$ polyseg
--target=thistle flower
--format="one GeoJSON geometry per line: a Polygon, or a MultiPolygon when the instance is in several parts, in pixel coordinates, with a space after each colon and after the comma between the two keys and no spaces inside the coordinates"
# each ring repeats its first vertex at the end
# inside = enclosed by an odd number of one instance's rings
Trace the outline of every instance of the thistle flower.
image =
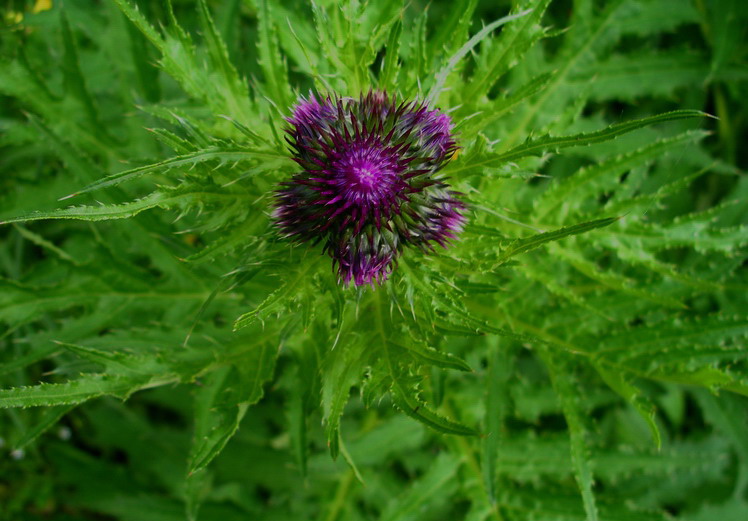
{"type": "Polygon", "coordinates": [[[371,91],[357,99],[326,96],[319,101],[312,92],[307,99],[302,97],[287,120],[289,126],[286,131],[293,157],[302,169],[276,192],[274,218],[283,234],[299,242],[324,242],[325,251],[331,256],[340,281],[346,285],[352,281],[357,286],[384,282],[391,273],[404,246],[415,246],[427,251],[433,250],[435,243],[445,247],[463,228],[465,206],[437,173],[456,151],[451,118],[438,110],[430,110],[424,103],[399,101],[382,91],[371,91]]]}

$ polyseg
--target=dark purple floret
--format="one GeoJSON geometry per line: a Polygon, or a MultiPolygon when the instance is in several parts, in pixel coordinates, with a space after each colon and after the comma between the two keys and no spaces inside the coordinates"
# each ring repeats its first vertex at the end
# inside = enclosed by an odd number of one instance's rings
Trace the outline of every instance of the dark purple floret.
{"type": "Polygon", "coordinates": [[[362,235],[331,244],[329,252],[333,260],[333,269],[337,270],[338,277],[343,284],[347,285],[352,281],[356,286],[369,285],[374,286],[375,282],[382,283],[389,275],[393,269],[396,262],[396,251],[392,249],[387,242],[377,244],[375,237],[362,235]]]}
{"type": "Polygon", "coordinates": [[[462,231],[466,219],[460,212],[466,210],[465,205],[454,197],[455,192],[450,192],[444,198],[437,200],[436,204],[426,215],[421,228],[424,239],[430,247],[429,241],[433,241],[446,248],[450,239],[456,239],[458,234],[462,231]]]}
{"type": "Polygon", "coordinates": [[[332,116],[332,113],[327,104],[324,105],[319,103],[313,94],[310,94],[308,101],[301,97],[301,102],[297,104],[291,117],[287,118],[288,122],[295,127],[299,128],[305,125],[310,126],[324,118],[332,116]]]}
{"type": "Polygon", "coordinates": [[[382,91],[371,91],[357,99],[329,97],[319,99],[313,94],[301,99],[288,119],[287,138],[295,161],[303,168],[277,191],[274,217],[281,231],[298,242],[323,241],[341,280],[346,285],[352,281],[358,286],[383,282],[391,272],[403,247],[409,245],[431,250],[434,243],[444,246],[460,232],[464,223],[465,206],[436,174],[456,152],[451,119],[439,110],[430,110],[424,103],[402,102],[382,91]]]}

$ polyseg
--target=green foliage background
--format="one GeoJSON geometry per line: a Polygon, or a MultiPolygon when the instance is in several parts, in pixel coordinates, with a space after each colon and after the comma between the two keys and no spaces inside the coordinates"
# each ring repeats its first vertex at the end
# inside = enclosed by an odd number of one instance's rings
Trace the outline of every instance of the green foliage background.
{"type": "Polygon", "coordinates": [[[748,9],[741,0],[485,1],[174,0],[168,3],[127,0],[40,2],[12,0],[4,7],[0,46],[0,408],[0,515],[3,519],[236,520],[648,520],[739,521],[748,513],[748,298],[748,192],[746,143],[748,84],[748,9]],[[377,290],[340,288],[318,246],[293,246],[277,237],[269,217],[273,187],[295,171],[281,136],[290,105],[309,89],[355,96],[373,87],[428,101],[452,114],[462,150],[442,171],[470,202],[470,224],[454,247],[429,256],[407,251],[391,280],[377,290]]]}

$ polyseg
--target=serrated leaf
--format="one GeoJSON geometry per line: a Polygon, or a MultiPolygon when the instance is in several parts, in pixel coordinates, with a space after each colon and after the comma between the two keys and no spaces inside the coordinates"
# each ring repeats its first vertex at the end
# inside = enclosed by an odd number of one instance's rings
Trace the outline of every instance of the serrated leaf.
{"type": "Polygon", "coordinates": [[[708,216],[704,216],[704,221],[675,221],[671,224],[660,225],[639,222],[630,224],[624,228],[614,231],[615,234],[638,240],[643,246],[656,251],[679,247],[691,247],[700,252],[720,251],[729,254],[738,248],[748,244],[748,226],[741,225],[723,228],[714,226],[708,216]]]}
{"type": "Polygon", "coordinates": [[[529,14],[532,10],[524,10],[517,13],[503,17],[487,25],[472,37],[459,49],[453,55],[436,75],[434,83],[426,97],[427,102],[436,102],[443,88],[445,81],[459,63],[474,47],[488,36],[492,32],[499,27],[507,23],[525,16],[529,14]]]}
{"type": "Polygon", "coordinates": [[[462,464],[461,460],[450,454],[442,452],[435,459],[429,467],[427,472],[417,480],[413,482],[407,490],[399,496],[392,499],[384,510],[380,519],[390,521],[402,521],[415,519],[424,506],[447,501],[450,489],[456,486],[456,476],[462,464]]]}
{"type": "Polygon", "coordinates": [[[386,365],[392,380],[390,392],[394,405],[406,414],[437,431],[447,434],[470,436],[479,434],[474,429],[443,417],[428,408],[425,403],[417,395],[417,391],[413,390],[402,378],[401,371],[395,367],[394,356],[391,352],[391,347],[387,346],[384,350],[386,365]]]}
{"type": "Polygon", "coordinates": [[[689,131],[674,137],[662,139],[622,156],[616,156],[597,164],[577,170],[571,177],[553,183],[534,204],[537,217],[540,221],[549,213],[561,205],[579,205],[585,198],[617,184],[620,174],[640,165],[644,165],[651,161],[662,158],[668,151],[679,146],[701,140],[706,136],[706,132],[700,131],[689,131]]]}
{"type": "Polygon", "coordinates": [[[497,467],[499,455],[506,436],[504,423],[510,409],[509,381],[514,365],[514,353],[506,352],[508,350],[501,342],[491,348],[488,358],[488,365],[486,373],[486,408],[484,418],[484,428],[486,433],[481,445],[482,473],[483,480],[487,495],[491,503],[496,503],[496,489],[497,467]]]}
{"type": "Polygon", "coordinates": [[[124,219],[133,217],[144,211],[157,207],[170,208],[187,205],[198,202],[202,203],[213,202],[223,203],[237,199],[237,195],[233,195],[225,192],[216,192],[178,193],[154,192],[149,195],[131,202],[120,204],[96,206],[75,206],[63,209],[46,212],[37,212],[8,219],[0,223],[0,225],[11,223],[53,219],[68,219],[90,221],[99,221],[117,219],[124,219]]]}
{"type": "Polygon", "coordinates": [[[340,421],[344,408],[348,401],[351,387],[359,383],[362,377],[367,360],[366,346],[359,340],[348,343],[340,343],[328,353],[322,368],[323,377],[322,382],[322,403],[325,425],[325,430],[331,455],[335,459],[339,453],[340,441],[340,421]]]}
{"type": "Polygon", "coordinates": [[[259,62],[262,69],[267,86],[266,94],[273,100],[280,111],[285,111],[290,106],[292,99],[289,88],[288,75],[285,60],[281,54],[278,41],[278,29],[274,24],[273,16],[271,14],[271,4],[266,0],[256,0],[254,4],[258,4],[259,37],[257,41],[258,52],[260,58],[259,62]]]}
{"type": "Polygon", "coordinates": [[[243,81],[239,78],[228,59],[225,47],[214,26],[207,10],[198,10],[209,50],[208,67],[197,54],[195,46],[190,36],[177,22],[169,3],[168,5],[169,24],[165,25],[163,33],[159,31],[150,24],[137,7],[127,0],[115,0],[116,5],[123,13],[161,53],[160,66],[179,83],[185,92],[209,106],[215,116],[229,114],[247,125],[258,120],[243,81]]]}
{"type": "MultiPolygon", "coordinates": [[[[280,286],[269,294],[255,309],[240,316],[234,321],[233,330],[237,331],[250,325],[256,320],[261,319],[276,311],[279,308],[290,303],[298,294],[302,289],[308,278],[317,268],[320,262],[320,258],[310,258],[310,252],[306,250],[299,262],[295,267],[296,271],[290,276],[286,275],[280,286]]],[[[289,264],[288,269],[292,269],[289,264]]]]}
{"type": "Polygon", "coordinates": [[[14,446],[14,450],[23,450],[31,444],[42,434],[58,423],[61,418],[76,407],[75,403],[70,405],[64,405],[45,408],[41,416],[31,428],[24,432],[20,439],[16,440],[14,446]]]}
{"type": "Polygon", "coordinates": [[[109,175],[87,186],[80,190],[62,198],[62,200],[104,188],[117,185],[157,171],[167,171],[174,168],[191,167],[201,163],[216,161],[220,164],[230,164],[242,161],[261,159],[285,159],[285,156],[268,151],[254,150],[237,148],[233,149],[218,147],[207,148],[188,154],[171,158],[154,164],[143,166],[109,175]]]}
{"type": "MultiPolygon", "coordinates": [[[[526,83],[520,86],[511,92],[509,96],[498,99],[490,105],[486,107],[482,107],[478,114],[463,121],[459,128],[461,136],[468,140],[484,128],[498,120],[527,99],[542,91],[552,78],[552,74],[545,73],[534,77],[526,83]]],[[[471,149],[470,154],[475,154],[471,149]]],[[[482,153],[486,153],[485,149],[482,153]]]]}
{"type": "Polygon", "coordinates": [[[538,25],[546,10],[550,0],[538,0],[533,2],[515,3],[514,11],[522,10],[528,13],[515,23],[503,30],[494,47],[492,48],[486,65],[477,69],[467,86],[464,96],[469,100],[474,100],[486,95],[494,84],[518,61],[522,59],[523,55],[544,35],[544,29],[538,25]]]}
{"type": "Polygon", "coordinates": [[[640,390],[630,383],[626,381],[623,375],[617,370],[605,368],[600,364],[595,364],[595,368],[607,384],[612,389],[633,406],[648,426],[654,442],[658,450],[661,448],[661,436],[656,421],[656,411],[654,406],[650,400],[643,396],[640,390]]]}
{"type": "Polygon", "coordinates": [[[386,54],[382,64],[382,70],[379,76],[378,87],[383,90],[395,91],[395,84],[400,68],[400,59],[399,55],[401,34],[403,24],[402,20],[398,20],[391,26],[387,45],[385,46],[386,54]]]}
{"type": "Polygon", "coordinates": [[[507,245],[493,263],[494,268],[501,266],[513,256],[528,252],[533,250],[548,242],[556,241],[563,238],[587,232],[594,229],[607,226],[619,220],[618,216],[577,224],[572,226],[564,227],[554,231],[541,233],[527,238],[514,240],[507,245]]]}
{"type": "Polygon", "coordinates": [[[515,161],[521,158],[563,148],[592,145],[610,140],[627,133],[647,126],[670,121],[700,117],[709,117],[706,113],[696,110],[678,110],[649,117],[614,124],[604,129],[598,131],[559,137],[546,136],[539,138],[530,138],[524,143],[502,153],[487,154],[484,158],[470,161],[456,161],[457,165],[445,170],[451,175],[471,169],[481,167],[499,166],[505,163],[515,161]]]}
{"type": "Polygon", "coordinates": [[[393,384],[390,390],[394,405],[407,415],[416,420],[439,432],[447,434],[466,436],[474,436],[478,434],[476,430],[464,425],[446,418],[436,413],[427,407],[426,403],[415,396],[413,392],[406,389],[404,385],[400,382],[393,380],[393,384]]]}
{"type": "Polygon", "coordinates": [[[544,358],[549,367],[553,386],[562,407],[569,431],[571,446],[571,457],[576,480],[582,495],[587,521],[598,521],[598,510],[593,490],[593,475],[588,444],[586,440],[587,433],[583,420],[585,414],[580,402],[582,398],[575,388],[571,366],[566,364],[563,366],[552,359],[556,355],[546,354],[544,358]]]}
{"type": "Polygon", "coordinates": [[[195,433],[188,464],[188,474],[192,474],[204,468],[222,451],[226,444],[235,433],[248,408],[260,400],[263,394],[263,386],[272,377],[275,365],[276,353],[270,344],[263,342],[243,354],[234,365],[222,368],[214,372],[207,378],[208,382],[196,392],[195,433]]]}
{"type": "Polygon", "coordinates": [[[240,77],[230,60],[225,43],[217,30],[205,0],[198,0],[198,9],[200,24],[207,48],[210,67],[216,73],[211,76],[218,83],[216,87],[219,91],[229,114],[242,121],[249,123],[255,118],[251,109],[249,92],[246,84],[240,77]]]}
{"type": "Polygon", "coordinates": [[[108,395],[125,398],[135,391],[149,386],[162,385],[177,381],[174,377],[162,379],[158,378],[145,380],[140,378],[99,374],[91,374],[63,383],[44,383],[36,386],[20,387],[0,390],[0,408],[51,406],[78,404],[99,396],[108,395]]]}
{"type": "Polygon", "coordinates": [[[39,220],[54,219],[70,219],[94,221],[117,219],[122,219],[132,217],[143,211],[159,206],[166,198],[164,194],[160,193],[154,193],[141,199],[131,202],[118,205],[92,206],[80,206],[46,212],[37,212],[30,214],[9,219],[0,223],[0,225],[17,222],[27,222],[39,220]]]}
{"type": "Polygon", "coordinates": [[[425,344],[420,343],[414,340],[411,341],[397,342],[390,340],[389,342],[394,348],[401,349],[413,355],[424,363],[448,369],[454,369],[468,372],[472,372],[472,368],[463,360],[449,353],[444,353],[425,344]]]}
{"type": "Polygon", "coordinates": [[[666,347],[675,344],[718,344],[730,339],[744,339],[748,334],[748,318],[743,316],[731,316],[723,314],[701,317],[694,320],[673,320],[666,323],[634,328],[630,330],[609,334],[600,348],[600,354],[604,356],[620,351],[625,357],[631,357],[655,349],[660,346],[666,347]]]}
{"type": "Polygon", "coordinates": [[[94,363],[104,366],[107,374],[118,375],[146,375],[167,374],[171,373],[171,366],[158,359],[157,355],[151,356],[138,356],[122,352],[112,351],[105,351],[100,349],[68,343],[60,342],[55,343],[75,354],[94,363]]]}
{"type": "Polygon", "coordinates": [[[570,263],[576,270],[590,278],[612,289],[655,302],[661,305],[676,309],[682,309],[686,307],[682,300],[671,296],[639,287],[635,280],[626,277],[613,270],[602,270],[593,262],[585,258],[577,252],[571,249],[554,245],[551,252],[570,263]]]}
{"type": "Polygon", "coordinates": [[[62,61],[66,90],[76,98],[84,110],[89,124],[94,132],[101,132],[106,137],[106,128],[98,122],[98,114],[80,67],[77,47],[68,18],[66,11],[62,9],[60,11],[60,26],[62,30],[64,53],[64,58],[62,61]]]}
{"type": "Polygon", "coordinates": [[[437,56],[441,53],[445,53],[451,55],[455,53],[466,39],[478,4],[478,0],[459,0],[451,5],[451,9],[447,12],[445,18],[438,23],[435,28],[435,32],[429,39],[430,48],[429,51],[432,56],[437,56]]]}
{"type": "MultiPolygon", "coordinates": [[[[579,73],[596,79],[591,85],[590,94],[591,98],[598,101],[614,99],[631,101],[645,96],[671,97],[675,91],[703,80],[711,72],[707,56],[695,54],[692,50],[668,50],[668,52],[629,53],[621,55],[613,55],[607,59],[594,65],[594,70],[579,73]]],[[[733,81],[745,81],[748,75],[742,67],[723,67],[715,76],[714,80],[733,81]]],[[[570,84],[579,88],[575,81],[570,84]]]]}
{"type": "MultiPolygon", "coordinates": [[[[707,420],[724,433],[730,439],[737,454],[744,464],[748,463],[748,440],[745,436],[748,424],[745,414],[745,400],[737,396],[726,395],[718,397],[705,390],[700,390],[695,395],[702,406],[707,420]]],[[[742,477],[744,487],[748,484],[748,475],[742,477]]]]}

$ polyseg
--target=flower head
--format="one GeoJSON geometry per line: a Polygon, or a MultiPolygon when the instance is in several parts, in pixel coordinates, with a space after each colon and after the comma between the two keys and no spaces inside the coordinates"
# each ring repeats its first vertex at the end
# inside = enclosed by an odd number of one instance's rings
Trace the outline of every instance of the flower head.
{"type": "Polygon", "coordinates": [[[303,169],[277,190],[274,217],[283,234],[298,241],[323,241],[341,281],[359,286],[383,282],[392,271],[403,246],[411,245],[430,250],[435,243],[445,247],[463,228],[465,206],[436,174],[456,151],[451,119],[439,110],[430,110],[424,103],[402,102],[382,91],[371,91],[357,99],[326,96],[319,101],[312,93],[295,106],[286,130],[294,159],[303,169]]]}

